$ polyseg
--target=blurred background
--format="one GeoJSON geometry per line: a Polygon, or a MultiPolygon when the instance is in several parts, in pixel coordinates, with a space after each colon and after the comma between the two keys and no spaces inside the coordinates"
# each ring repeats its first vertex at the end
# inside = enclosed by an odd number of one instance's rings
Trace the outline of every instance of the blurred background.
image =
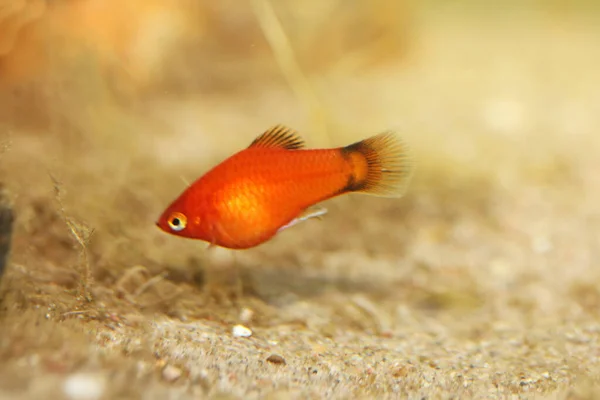
{"type": "MultiPolygon", "coordinates": [[[[251,267],[289,265],[350,280],[392,276],[399,279],[425,265],[425,286],[453,275],[474,278],[468,289],[476,292],[492,286],[504,294],[526,274],[534,274],[547,298],[534,296],[540,307],[556,307],[547,278],[563,283],[565,277],[591,273],[589,261],[597,241],[598,168],[600,97],[598,69],[600,63],[598,2],[591,1],[506,1],[312,0],[132,1],[96,0],[10,0],[0,5],[0,177],[12,194],[18,217],[14,257],[17,264],[45,273],[60,270],[66,285],[74,282],[73,268],[79,257],[62,217],[66,215],[87,232],[95,231],[88,247],[96,278],[110,282],[138,263],[155,272],[167,269],[194,271],[204,250],[201,244],[163,235],[152,225],[160,212],[191,181],[275,123],[283,123],[300,131],[310,147],[340,146],[390,128],[399,130],[416,154],[417,172],[407,196],[399,201],[352,196],[330,202],[330,213],[323,223],[308,223],[240,256],[251,267]],[[368,261],[355,265],[346,258],[355,252],[368,261]],[[60,190],[59,204],[49,174],[57,180],[60,190]],[[367,266],[382,258],[387,262],[378,270],[367,266]],[[569,260],[569,269],[556,260],[569,260]],[[553,270],[551,279],[541,271],[553,270]]],[[[461,294],[465,287],[444,283],[461,294]]]]}
{"type": "MultiPolygon", "coordinates": [[[[382,0],[4,0],[0,2],[0,184],[9,195],[16,214],[11,263],[4,273],[0,330],[0,387],[23,386],[38,373],[76,370],[98,352],[97,365],[124,372],[110,390],[133,390],[131,376],[151,376],[159,357],[185,369],[201,383],[231,385],[229,372],[238,368],[238,387],[255,388],[254,376],[265,377],[258,363],[236,362],[246,349],[254,358],[261,338],[294,337],[276,348],[290,361],[278,379],[300,376],[295,384],[318,393],[346,384],[355,389],[365,376],[371,389],[419,391],[432,387],[509,395],[535,389],[548,394],[584,375],[597,382],[600,291],[600,180],[598,157],[600,150],[600,2],[589,0],[452,1],[382,0]],[[218,250],[206,255],[206,244],[164,234],[153,225],[161,211],[193,180],[278,122],[297,129],[310,147],[342,146],[387,129],[397,129],[413,150],[417,169],[407,194],[399,200],[353,195],[327,201],[327,217],[297,225],[257,248],[238,252],[218,250]],[[227,325],[209,321],[245,322],[219,275],[233,265],[238,269],[253,329],[263,329],[256,340],[236,341],[227,325]],[[337,371],[316,380],[306,372],[317,354],[337,371]],[[182,325],[193,317],[212,342],[194,341],[182,325]],[[85,280],[95,303],[84,302],[78,289],[85,280]],[[146,360],[150,372],[142,373],[136,360],[146,360]],[[212,293],[204,290],[212,273],[212,293]],[[145,338],[134,346],[132,337],[145,338]]],[[[140,392],[154,388],[137,379],[140,392]]]]}

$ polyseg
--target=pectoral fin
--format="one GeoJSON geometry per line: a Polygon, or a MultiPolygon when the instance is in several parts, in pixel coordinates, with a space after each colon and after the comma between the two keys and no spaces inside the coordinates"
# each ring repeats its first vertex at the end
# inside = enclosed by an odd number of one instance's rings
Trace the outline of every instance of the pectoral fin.
{"type": "Polygon", "coordinates": [[[297,217],[291,221],[287,224],[279,228],[278,233],[297,224],[306,220],[314,218],[320,218],[327,213],[327,209],[323,207],[315,206],[317,207],[311,207],[306,209],[297,217]]]}

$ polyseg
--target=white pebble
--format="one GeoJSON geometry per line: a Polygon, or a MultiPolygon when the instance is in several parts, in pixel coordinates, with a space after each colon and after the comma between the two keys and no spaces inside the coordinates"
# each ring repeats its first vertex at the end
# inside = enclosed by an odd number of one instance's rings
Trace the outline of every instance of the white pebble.
{"type": "Polygon", "coordinates": [[[100,399],[104,393],[106,381],[104,377],[98,374],[82,373],[78,373],[70,376],[63,382],[63,390],[67,398],[77,400],[93,400],[100,399]]]}
{"type": "Polygon", "coordinates": [[[236,337],[249,337],[252,335],[252,331],[248,328],[246,326],[240,325],[235,325],[232,330],[233,335],[236,337]]]}
{"type": "Polygon", "coordinates": [[[173,382],[177,380],[182,374],[182,370],[178,368],[170,365],[166,365],[162,372],[163,379],[164,379],[168,382],[173,382]]]}

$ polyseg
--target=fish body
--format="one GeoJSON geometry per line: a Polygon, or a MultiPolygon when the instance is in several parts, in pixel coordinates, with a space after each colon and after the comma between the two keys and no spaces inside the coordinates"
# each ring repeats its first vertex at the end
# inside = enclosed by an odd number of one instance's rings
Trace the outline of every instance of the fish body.
{"type": "Polygon", "coordinates": [[[157,222],[159,228],[174,235],[206,241],[213,245],[234,249],[244,249],[253,247],[265,242],[283,229],[311,216],[321,216],[324,212],[310,212],[310,207],[325,200],[348,192],[359,192],[389,197],[402,196],[411,173],[411,166],[406,148],[396,135],[390,132],[381,134],[349,146],[329,149],[304,149],[302,139],[291,129],[278,125],[262,134],[247,148],[226,159],[190,185],[162,214],[157,222]]]}

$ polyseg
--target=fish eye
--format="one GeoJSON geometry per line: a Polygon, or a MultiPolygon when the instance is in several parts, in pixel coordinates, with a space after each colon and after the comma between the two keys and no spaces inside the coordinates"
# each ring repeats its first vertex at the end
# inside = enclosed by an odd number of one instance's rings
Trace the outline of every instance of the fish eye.
{"type": "Polygon", "coordinates": [[[178,212],[174,212],[169,218],[168,220],[168,224],[170,228],[174,231],[180,231],[182,230],[186,227],[187,223],[187,217],[181,213],[178,212]]]}

